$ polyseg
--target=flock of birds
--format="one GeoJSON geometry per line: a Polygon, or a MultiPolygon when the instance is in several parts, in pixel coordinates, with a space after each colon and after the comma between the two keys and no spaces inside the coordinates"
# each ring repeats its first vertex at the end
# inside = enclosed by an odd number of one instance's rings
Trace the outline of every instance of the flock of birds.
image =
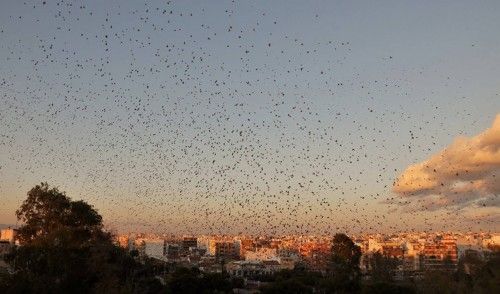
{"type": "MultiPolygon", "coordinates": [[[[110,227],[173,232],[240,233],[320,233],[364,231],[432,229],[435,224],[453,215],[453,211],[435,214],[417,213],[413,216],[421,222],[388,213],[387,204],[394,196],[390,191],[394,179],[411,160],[414,153],[425,156],[436,150],[436,133],[428,132],[429,123],[400,104],[383,98],[392,95],[413,103],[427,103],[436,121],[443,125],[439,107],[411,96],[411,81],[403,72],[399,78],[381,76],[378,80],[362,78],[361,69],[352,67],[352,60],[356,58],[349,40],[336,40],[334,36],[308,36],[290,30],[271,12],[253,6],[245,19],[240,2],[192,5],[168,1],[127,4],[120,1],[103,3],[46,0],[20,3],[7,14],[3,13],[0,29],[0,74],[0,162],[1,194],[12,195],[14,200],[0,199],[8,208],[15,208],[30,187],[42,180],[58,186],[73,198],[82,198],[97,207],[110,227]]],[[[388,55],[376,61],[389,70],[397,56],[388,55]]],[[[303,17],[314,24],[326,16],[314,13],[303,17]]]]}

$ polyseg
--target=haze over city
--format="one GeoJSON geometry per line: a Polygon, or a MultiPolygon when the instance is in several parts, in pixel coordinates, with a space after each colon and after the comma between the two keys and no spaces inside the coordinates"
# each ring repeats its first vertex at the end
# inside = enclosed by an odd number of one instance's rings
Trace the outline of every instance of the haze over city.
{"type": "Polygon", "coordinates": [[[499,231],[500,217],[500,53],[500,1],[360,1],[314,1],[314,6],[304,1],[86,1],[81,3],[60,1],[7,1],[0,6],[0,223],[16,225],[16,212],[31,187],[45,181],[72,197],[92,204],[104,218],[105,224],[111,230],[185,234],[317,234],[410,231],[499,231]]]}

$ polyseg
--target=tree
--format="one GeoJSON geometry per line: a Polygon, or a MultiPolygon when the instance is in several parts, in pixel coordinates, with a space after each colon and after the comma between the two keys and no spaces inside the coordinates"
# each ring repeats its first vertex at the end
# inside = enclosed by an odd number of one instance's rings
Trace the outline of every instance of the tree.
{"type": "Polygon", "coordinates": [[[384,255],[377,251],[371,256],[369,260],[371,269],[371,277],[373,282],[381,282],[388,283],[393,281],[393,274],[397,267],[397,261],[393,258],[388,257],[384,255]]]}
{"type": "Polygon", "coordinates": [[[137,262],[123,250],[113,244],[111,235],[103,230],[102,218],[92,206],[82,201],[73,201],[57,188],[50,188],[46,182],[36,186],[28,192],[28,196],[16,213],[18,220],[24,224],[19,228],[17,238],[21,246],[14,249],[12,253],[7,256],[7,261],[15,271],[3,284],[6,293],[91,293],[118,292],[125,293],[138,291],[147,293],[151,289],[159,290],[158,281],[154,279],[144,283],[148,276],[137,262]],[[147,288],[140,288],[145,284],[147,288]]]}
{"type": "Polygon", "coordinates": [[[462,277],[464,276],[468,278],[474,278],[481,269],[485,264],[486,262],[481,256],[479,252],[474,250],[466,250],[459,260],[458,265],[458,274],[462,277]]]}
{"type": "Polygon", "coordinates": [[[487,258],[487,262],[477,272],[474,278],[474,293],[500,293],[500,251],[497,247],[493,253],[487,258]]]}
{"type": "Polygon", "coordinates": [[[303,268],[295,268],[292,270],[283,270],[276,273],[270,277],[271,282],[262,286],[260,290],[264,293],[313,293],[317,291],[321,292],[323,290],[322,286],[323,278],[321,274],[316,272],[310,272],[303,268]]]}
{"type": "Polygon", "coordinates": [[[57,242],[56,246],[72,246],[81,247],[96,241],[106,241],[110,240],[110,235],[103,231],[102,217],[98,213],[92,206],[82,201],[73,201],[56,188],[50,188],[46,182],[36,186],[28,192],[28,197],[16,212],[17,219],[25,224],[18,229],[17,238],[22,245],[50,245],[46,242],[57,242]]]}
{"type": "Polygon", "coordinates": [[[288,293],[292,294],[297,293],[297,294],[310,293],[314,293],[313,288],[304,284],[300,281],[292,279],[286,280],[279,280],[275,282],[265,286],[261,287],[261,291],[266,294],[283,293],[288,293]]]}
{"type": "Polygon", "coordinates": [[[392,282],[391,283],[387,282],[376,282],[376,283],[364,285],[363,290],[362,288],[362,293],[371,294],[409,294],[416,293],[416,291],[412,285],[399,284],[392,282]]]}
{"type": "Polygon", "coordinates": [[[333,292],[355,292],[359,291],[360,281],[360,270],[359,266],[361,255],[361,250],[359,246],[355,245],[353,241],[345,234],[338,233],[334,236],[332,244],[331,253],[332,254],[330,268],[331,278],[331,283],[330,287],[333,292]]]}
{"type": "Polygon", "coordinates": [[[233,283],[227,274],[221,273],[208,273],[202,274],[198,268],[188,268],[180,267],[170,274],[167,280],[167,289],[172,293],[187,293],[185,294],[194,293],[230,293],[232,289],[233,283]]]}
{"type": "Polygon", "coordinates": [[[425,270],[422,280],[418,281],[417,285],[420,293],[436,293],[440,294],[457,293],[457,282],[456,280],[450,272],[439,270],[425,270]]]}

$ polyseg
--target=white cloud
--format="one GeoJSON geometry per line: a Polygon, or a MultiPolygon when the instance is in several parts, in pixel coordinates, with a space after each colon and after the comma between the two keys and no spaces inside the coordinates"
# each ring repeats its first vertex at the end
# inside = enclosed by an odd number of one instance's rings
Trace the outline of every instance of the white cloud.
{"type": "Polygon", "coordinates": [[[471,138],[463,137],[456,138],[454,142],[446,148],[423,162],[409,166],[396,180],[393,187],[393,191],[405,199],[417,200],[420,209],[437,209],[445,207],[461,208],[466,206],[491,207],[500,207],[498,196],[500,192],[500,113],[495,119],[491,128],[471,138]]]}

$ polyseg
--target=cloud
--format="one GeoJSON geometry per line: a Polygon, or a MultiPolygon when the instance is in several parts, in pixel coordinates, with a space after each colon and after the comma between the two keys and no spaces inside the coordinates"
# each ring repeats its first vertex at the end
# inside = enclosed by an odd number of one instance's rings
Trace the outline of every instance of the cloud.
{"type": "Polygon", "coordinates": [[[409,166],[394,182],[393,191],[405,199],[416,200],[420,209],[439,209],[444,207],[461,208],[469,206],[489,207],[500,207],[500,201],[498,197],[500,193],[500,114],[498,114],[490,128],[471,138],[463,137],[456,138],[453,143],[443,150],[423,162],[409,166]]]}

